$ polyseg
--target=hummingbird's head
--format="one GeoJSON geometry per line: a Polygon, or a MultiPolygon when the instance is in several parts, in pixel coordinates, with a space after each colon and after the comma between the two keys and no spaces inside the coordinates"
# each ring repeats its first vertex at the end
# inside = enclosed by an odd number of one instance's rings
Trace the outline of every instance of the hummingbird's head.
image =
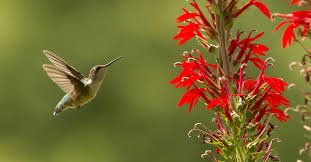
{"type": "Polygon", "coordinates": [[[91,71],[89,77],[93,79],[94,80],[103,80],[105,76],[105,74],[109,66],[113,63],[123,57],[121,56],[117,58],[104,65],[97,65],[91,69],[91,71]]]}

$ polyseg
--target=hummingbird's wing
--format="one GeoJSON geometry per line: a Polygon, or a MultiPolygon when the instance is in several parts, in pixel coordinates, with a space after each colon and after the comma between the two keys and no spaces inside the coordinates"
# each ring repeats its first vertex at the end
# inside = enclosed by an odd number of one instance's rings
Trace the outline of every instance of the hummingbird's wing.
{"type": "Polygon", "coordinates": [[[77,94],[79,94],[79,92],[81,92],[85,90],[85,87],[83,83],[78,79],[70,75],[65,72],[61,71],[60,69],[53,65],[47,64],[43,64],[43,67],[46,72],[51,79],[52,80],[66,93],[70,95],[75,101],[77,94]]]}
{"type": "Polygon", "coordinates": [[[45,50],[43,51],[44,53],[51,62],[52,63],[60,70],[80,80],[84,78],[86,77],[84,76],[73,67],[71,66],[62,59],[54,54],[55,53],[53,53],[49,51],[45,50]]]}

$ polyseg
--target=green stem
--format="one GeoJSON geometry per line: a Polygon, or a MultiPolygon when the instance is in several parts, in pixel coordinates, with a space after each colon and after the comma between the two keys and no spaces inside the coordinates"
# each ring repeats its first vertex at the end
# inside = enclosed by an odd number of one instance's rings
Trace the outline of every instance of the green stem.
{"type": "MultiPolygon", "coordinates": [[[[216,28],[218,35],[219,53],[219,55],[221,66],[225,75],[230,76],[231,74],[231,72],[229,66],[229,58],[227,50],[227,41],[228,39],[226,35],[230,34],[226,32],[225,27],[224,10],[223,6],[223,2],[222,0],[218,0],[217,2],[217,6],[216,21],[216,28]]],[[[230,80],[227,80],[229,92],[230,94],[234,94],[235,93],[234,90],[232,83],[230,80]]],[[[231,105],[233,109],[235,109],[234,104],[235,106],[235,99],[231,99],[232,103],[231,105]]]]}
{"type": "Polygon", "coordinates": [[[235,148],[235,153],[234,158],[233,158],[235,162],[245,162],[249,161],[247,159],[246,153],[243,147],[243,146],[245,146],[240,143],[238,143],[235,148]]]}
{"type": "Polygon", "coordinates": [[[223,70],[226,75],[230,75],[229,63],[229,59],[227,51],[226,38],[225,23],[223,15],[224,15],[223,10],[223,4],[222,0],[218,0],[217,6],[217,10],[218,12],[216,15],[216,27],[218,35],[219,51],[221,57],[221,61],[223,70]]]}
{"type": "MultiPolygon", "coordinates": [[[[224,11],[223,0],[216,0],[217,9],[216,18],[216,28],[218,36],[219,51],[219,55],[221,67],[226,76],[232,76],[229,66],[229,58],[227,48],[228,40],[229,38],[228,33],[225,28],[226,23],[224,15],[224,11]]],[[[232,157],[232,160],[236,162],[246,162],[248,161],[247,156],[247,151],[245,147],[244,142],[242,138],[240,138],[240,132],[239,134],[237,130],[236,132],[232,134],[236,138],[236,142],[233,149],[234,149],[232,157]]],[[[226,78],[228,85],[229,93],[231,94],[235,94],[232,81],[226,78]]],[[[231,105],[233,109],[233,110],[237,111],[235,107],[235,102],[234,97],[231,97],[231,105]]],[[[241,125],[237,124],[236,127],[241,128],[241,125]]],[[[235,130],[234,126],[231,128],[235,130]]]]}

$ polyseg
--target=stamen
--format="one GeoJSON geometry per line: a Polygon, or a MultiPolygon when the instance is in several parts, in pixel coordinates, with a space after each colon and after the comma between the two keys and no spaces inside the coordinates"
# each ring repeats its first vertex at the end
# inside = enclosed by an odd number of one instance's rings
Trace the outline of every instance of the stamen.
{"type": "Polygon", "coordinates": [[[302,64],[298,62],[293,62],[289,65],[289,69],[292,70],[293,70],[296,65],[301,66],[302,66],[302,64]]]}
{"type": "Polygon", "coordinates": [[[176,66],[177,65],[181,65],[183,63],[179,62],[175,62],[174,65],[175,68],[176,66]]]}
{"type": "Polygon", "coordinates": [[[195,61],[195,58],[189,57],[191,58],[188,58],[187,62],[188,62],[192,61],[190,60],[195,61]]]}
{"type": "Polygon", "coordinates": [[[209,135],[208,133],[200,129],[191,129],[188,133],[188,137],[191,138],[192,136],[191,137],[192,132],[197,131],[201,132],[201,133],[209,135]]]}
{"type": "Polygon", "coordinates": [[[191,54],[187,51],[184,51],[182,55],[185,56],[191,54]]]}
{"type": "Polygon", "coordinates": [[[187,79],[189,79],[189,77],[183,77],[181,81],[182,82],[187,79]]]}
{"type": "Polygon", "coordinates": [[[209,154],[213,152],[210,150],[206,150],[201,156],[201,158],[206,158],[204,157],[209,156],[210,158],[210,155],[209,154]]]}
{"type": "Polygon", "coordinates": [[[289,85],[288,84],[288,89],[293,89],[291,88],[296,87],[296,84],[292,83],[289,85]]]}
{"type": "Polygon", "coordinates": [[[271,57],[270,57],[266,59],[265,62],[275,62],[275,60],[271,57]]]}
{"type": "Polygon", "coordinates": [[[256,29],[252,29],[252,30],[249,31],[251,32],[257,32],[257,30],[256,29]]]}

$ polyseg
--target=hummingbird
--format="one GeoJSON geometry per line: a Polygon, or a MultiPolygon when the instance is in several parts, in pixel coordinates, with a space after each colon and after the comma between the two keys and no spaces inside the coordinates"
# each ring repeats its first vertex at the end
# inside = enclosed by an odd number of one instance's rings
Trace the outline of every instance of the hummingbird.
{"type": "Polygon", "coordinates": [[[66,93],[64,96],[56,106],[53,115],[57,115],[64,110],[70,108],[75,108],[79,109],[83,105],[91,101],[96,95],[105,77],[106,72],[109,66],[116,61],[123,57],[121,56],[115,59],[104,65],[96,65],[91,69],[88,77],[84,76],[73,67],[50,51],[44,50],[43,52],[47,57],[52,64],[43,64],[43,68],[51,79],[53,81],[66,93]]]}

